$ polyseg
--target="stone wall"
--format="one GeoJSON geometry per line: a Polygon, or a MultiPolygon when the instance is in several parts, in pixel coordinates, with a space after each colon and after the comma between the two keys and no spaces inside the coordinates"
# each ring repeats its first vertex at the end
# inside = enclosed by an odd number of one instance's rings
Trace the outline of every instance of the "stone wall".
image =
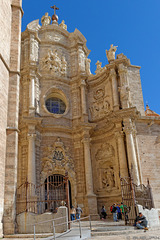
{"type": "Polygon", "coordinates": [[[128,77],[129,85],[131,96],[131,102],[132,106],[136,106],[138,111],[140,111],[140,112],[143,117],[145,114],[144,109],[144,105],[142,92],[140,76],[140,71],[139,67],[131,66],[132,67],[128,67],[128,77]]]}
{"type": "Polygon", "coordinates": [[[6,136],[7,120],[8,100],[8,96],[9,74],[10,54],[11,26],[11,1],[7,1],[3,0],[1,1],[0,14],[0,24],[1,28],[0,41],[0,90],[0,112],[1,110],[0,119],[0,164],[1,168],[0,173],[0,190],[1,188],[0,197],[0,235],[1,237],[3,233],[2,226],[2,220],[4,208],[4,185],[5,178],[4,180],[5,173],[5,169],[6,147],[6,136]]]}
{"type": "Polygon", "coordinates": [[[160,197],[160,188],[159,190],[160,182],[159,174],[160,164],[160,149],[159,151],[160,145],[160,123],[155,121],[155,123],[150,117],[150,121],[148,117],[148,122],[147,119],[143,121],[137,123],[136,126],[138,134],[137,136],[139,152],[141,167],[143,183],[146,185],[147,181],[147,177],[150,181],[150,184],[152,188],[154,202],[156,208],[160,208],[160,200],[159,195],[160,197]]]}
{"type": "Polygon", "coordinates": [[[15,220],[16,198],[15,194],[16,194],[17,173],[18,151],[18,126],[19,104],[19,82],[20,60],[20,52],[21,30],[21,21],[22,13],[21,4],[22,4],[20,0],[14,0],[9,8],[11,11],[11,16],[12,16],[10,24],[11,29],[10,30],[10,60],[10,67],[8,95],[8,101],[7,128],[6,155],[5,178],[5,185],[4,208],[4,216],[3,221],[4,225],[3,226],[5,234],[10,234],[15,232],[15,220]]]}
{"type": "Polygon", "coordinates": [[[23,234],[28,233],[33,234],[34,232],[34,223],[35,225],[35,230],[36,234],[41,233],[53,233],[53,219],[55,225],[55,232],[58,233],[62,233],[68,230],[68,224],[66,224],[64,223],[68,221],[68,212],[66,207],[59,207],[57,213],[52,213],[50,212],[38,215],[33,213],[27,212],[22,213],[17,216],[17,230],[19,234],[23,234]],[[63,225],[58,225],[58,224],[62,224],[63,225]],[[61,218],[59,219],[56,218],[61,218]],[[56,220],[55,220],[54,219],[58,219],[56,220]]]}

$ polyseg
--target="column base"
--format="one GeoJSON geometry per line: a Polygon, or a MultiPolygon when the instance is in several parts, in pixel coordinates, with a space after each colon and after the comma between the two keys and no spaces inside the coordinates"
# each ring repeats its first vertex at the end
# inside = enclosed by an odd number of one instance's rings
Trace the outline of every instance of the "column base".
{"type": "Polygon", "coordinates": [[[99,214],[98,216],[97,203],[97,199],[96,195],[92,194],[90,195],[88,195],[86,196],[88,201],[88,212],[89,210],[88,214],[91,216],[91,220],[99,220],[100,218],[99,214]]]}

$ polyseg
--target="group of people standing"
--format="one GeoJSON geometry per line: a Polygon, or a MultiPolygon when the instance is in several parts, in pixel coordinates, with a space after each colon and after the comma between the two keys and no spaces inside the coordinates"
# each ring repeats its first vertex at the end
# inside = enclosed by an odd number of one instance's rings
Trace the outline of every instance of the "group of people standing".
{"type": "Polygon", "coordinates": [[[74,208],[74,206],[71,207],[70,213],[71,221],[74,221],[76,216],[76,219],[80,219],[81,213],[82,213],[82,209],[77,205],[77,208],[74,208]]]}
{"type": "MultiPolygon", "coordinates": [[[[128,215],[130,208],[128,208],[125,204],[124,205],[122,201],[121,204],[118,204],[114,203],[110,208],[110,210],[113,215],[113,221],[115,222],[119,222],[117,221],[122,220],[122,218],[126,220],[127,222],[128,220],[128,215]]],[[[134,226],[139,229],[144,229],[145,231],[148,230],[147,225],[147,221],[145,216],[140,212],[138,213],[140,214],[136,217],[135,221],[134,226]]],[[[101,219],[106,219],[107,213],[105,207],[106,206],[102,206],[101,211],[101,219]]]]}
{"type": "MultiPolygon", "coordinates": [[[[123,204],[123,202],[120,203],[122,204],[118,204],[114,203],[110,208],[111,213],[113,214],[113,221],[117,221],[122,220],[122,216],[126,216],[127,214],[127,206],[123,204]]],[[[107,213],[105,207],[106,206],[102,206],[101,213],[101,219],[106,219],[107,213]]]]}

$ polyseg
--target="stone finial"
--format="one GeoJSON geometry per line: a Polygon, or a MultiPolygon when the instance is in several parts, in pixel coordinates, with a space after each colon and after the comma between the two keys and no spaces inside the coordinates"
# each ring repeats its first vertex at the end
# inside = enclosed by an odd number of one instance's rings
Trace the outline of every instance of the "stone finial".
{"type": "Polygon", "coordinates": [[[48,12],[45,13],[45,14],[41,19],[42,26],[46,26],[50,24],[51,22],[51,18],[52,17],[48,16],[48,12]]]}
{"type": "Polygon", "coordinates": [[[110,48],[111,49],[107,50],[106,51],[107,58],[109,63],[114,60],[115,60],[115,52],[117,51],[117,47],[119,46],[113,46],[113,43],[112,45],[111,43],[110,48]]]}
{"type": "Polygon", "coordinates": [[[58,25],[61,27],[66,30],[67,30],[67,25],[66,25],[64,20],[62,20],[62,22],[58,25]]]}

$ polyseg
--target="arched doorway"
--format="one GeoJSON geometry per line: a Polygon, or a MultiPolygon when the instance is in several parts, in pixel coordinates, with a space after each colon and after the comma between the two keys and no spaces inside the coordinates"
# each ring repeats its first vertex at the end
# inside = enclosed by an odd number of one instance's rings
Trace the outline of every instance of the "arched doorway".
{"type": "Polygon", "coordinates": [[[71,185],[68,179],[68,175],[64,176],[60,174],[53,174],[55,175],[48,176],[45,180],[44,184],[45,198],[45,211],[47,211],[56,212],[57,208],[62,205],[64,205],[68,207],[70,207],[71,201],[71,185]]]}

